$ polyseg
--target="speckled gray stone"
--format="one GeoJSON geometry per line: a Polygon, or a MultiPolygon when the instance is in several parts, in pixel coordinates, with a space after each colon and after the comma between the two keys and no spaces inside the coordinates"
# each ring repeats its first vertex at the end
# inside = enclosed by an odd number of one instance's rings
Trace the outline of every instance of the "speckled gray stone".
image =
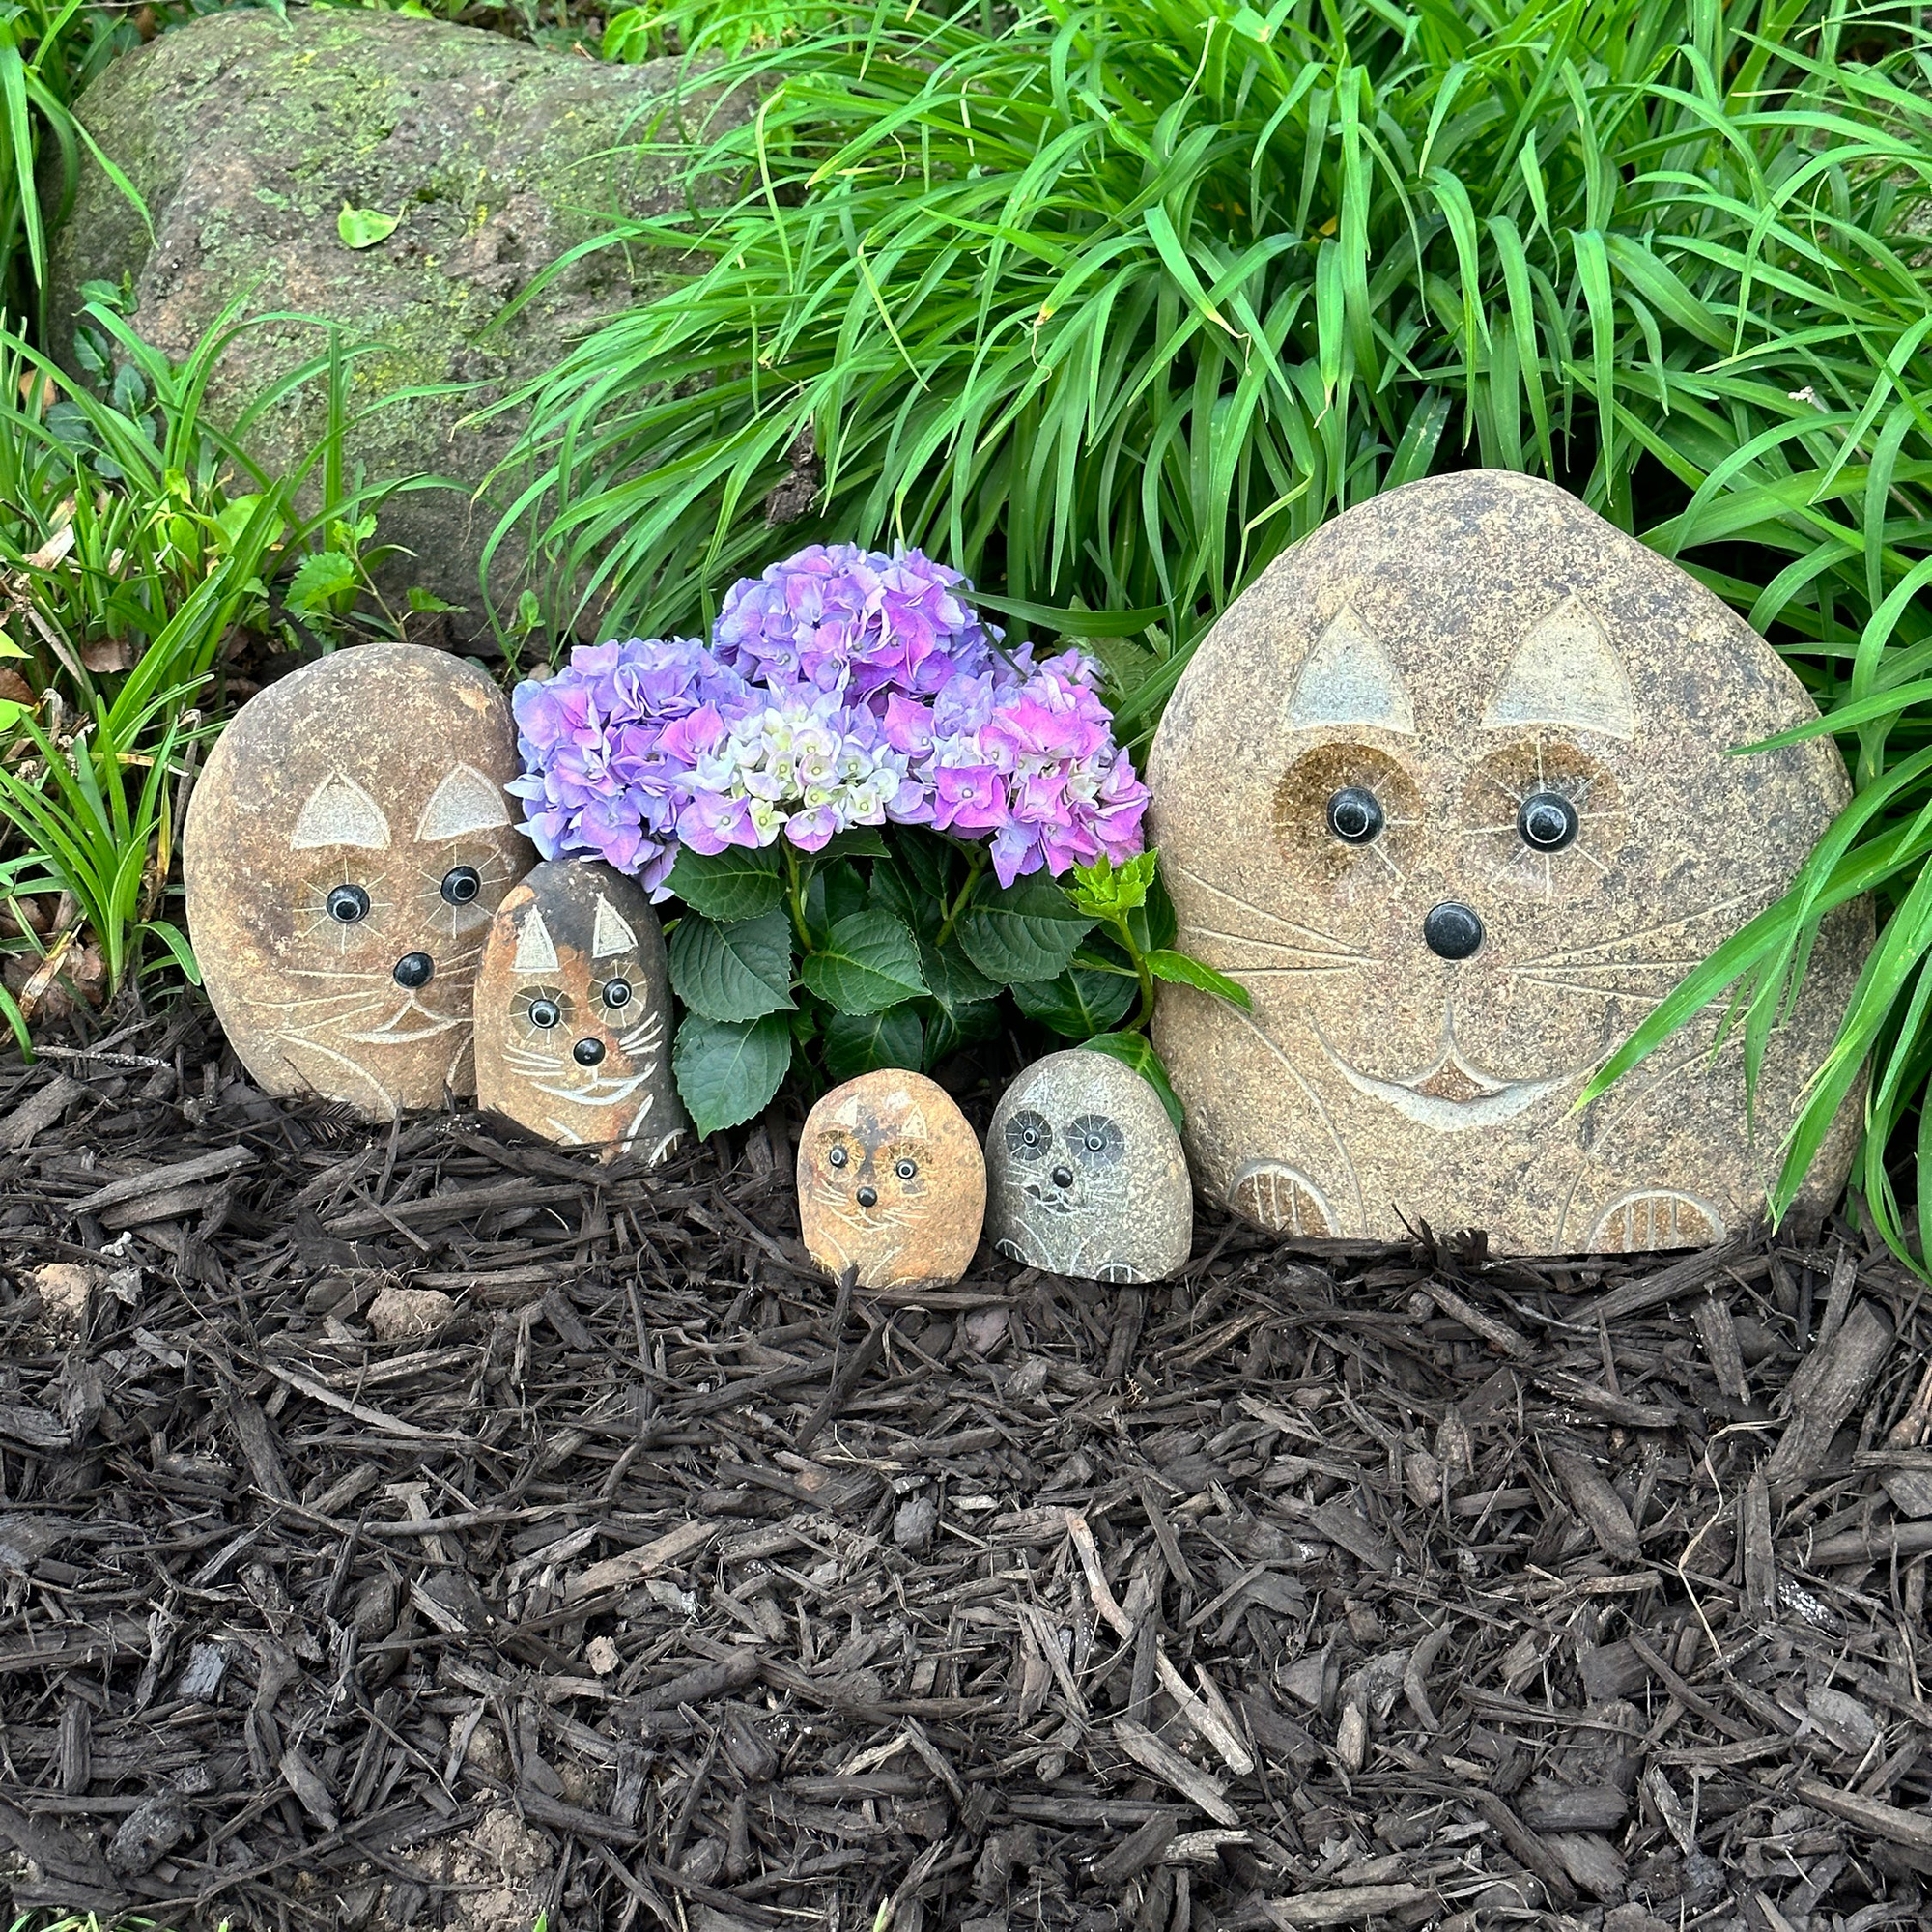
{"type": "Polygon", "coordinates": [[[988,1235],[1002,1254],[1056,1274],[1125,1283],[1159,1281],[1186,1263],[1193,1234],[1191,1186],[1179,1138],[1151,1086],[1129,1066],[1102,1053],[1077,1048],[1050,1054],[1024,1070],[1004,1094],[987,1134],[988,1235]]]}
{"type": "MultiPolygon", "coordinates": [[[[1153,1036],[1185,1108],[1195,1179],[1255,1222],[1294,1235],[1398,1238],[1424,1221],[1440,1232],[1481,1227],[1500,1250],[1548,1254],[1696,1246],[1737,1228],[1760,1208],[1799,1094],[1833,1036],[1873,930],[1869,907],[1855,903],[1827,921],[1802,999],[1773,1041],[1748,1140],[1739,1037],[1713,1057],[1714,1011],[1584,1110],[1574,1107],[1592,1071],[1696,962],[1779,896],[1849,792],[1842,763],[1828,738],[1745,757],[1730,753],[1817,716],[1778,655],[1696,581],[1550,484],[1481,469],[1418,482],[1351,509],[1279,558],[1214,626],[1179,681],[1151,751],[1150,826],[1179,920],[1179,943],[1250,989],[1252,1014],[1183,986],[1162,986],[1153,1036]],[[1425,923],[1445,904],[1474,915],[1464,957],[1429,945],[1425,923]],[[1336,834],[1329,807],[1350,790],[1375,802],[1354,841],[1336,834]],[[1543,848],[1523,830],[1538,795],[1543,848]]],[[[1815,1210],[1843,1186],[1855,1126],[1850,1108],[1820,1156],[1802,1206],[1815,1210]]]]}

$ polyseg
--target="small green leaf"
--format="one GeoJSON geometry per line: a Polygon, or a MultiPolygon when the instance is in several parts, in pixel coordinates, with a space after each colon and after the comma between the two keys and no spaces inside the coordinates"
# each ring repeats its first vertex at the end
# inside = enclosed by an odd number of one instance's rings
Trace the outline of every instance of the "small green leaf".
{"type": "Polygon", "coordinates": [[[1020,1012],[1066,1037],[1082,1041],[1116,1025],[1125,1015],[1137,993],[1137,980],[1120,975],[1072,968],[1053,980],[1016,983],[1010,990],[1020,1012]]]}
{"type": "Polygon", "coordinates": [[[799,974],[806,988],[843,1014],[868,1015],[926,991],[915,939],[904,923],[889,913],[867,910],[847,915],[833,924],[823,947],[806,955],[799,974]]]}
{"type": "Polygon", "coordinates": [[[693,910],[712,920],[738,921],[757,918],[777,906],[784,894],[777,847],[755,848],[730,847],[717,855],[702,855],[681,846],[667,883],[671,891],[693,910]]]}
{"type": "Polygon", "coordinates": [[[828,1015],[824,1031],[824,1063],[827,1073],[836,1081],[847,1080],[883,1066],[920,1070],[923,1059],[924,1030],[914,1003],[906,1002],[863,1016],[838,1012],[828,1015]]]}
{"type": "Polygon", "coordinates": [[[923,1070],[928,1071],[964,1045],[997,1037],[1004,1024],[1003,1005],[995,998],[945,1009],[936,1002],[923,1003],[926,1021],[923,1070]]]}
{"type": "Polygon", "coordinates": [[[339,552],[326,551],[307,555],[294,574],[284,600],[288,609],[298,615],[329,611],[333,599],[355,588],[356,571],[353,560],[339,552]]]}
{"type": "Polygon", "coordinates": [[[772,1100],[792,1062],[792,1039],[784,1015],[774,1011],[754,1020],[733,1023],[713,1021],[696,1013],[687,1015],[679,1027],[673,1050],[673,1070],[677,1089],[701,1137],[753,1118],[772,1100]]]}
{"type": "Polygon", "coordinates": [[[1246,988],[1216,970],[1179,952],[1167,949],[1155,949],[1145,955],[1146,965],[1155,978],[1168,982],[1185,984],[1217,996],[1244,1009],[1252,1009],[1252,999],[1246,988]]]}
{"type": "Polygon", "coordinates": [[[394,232],[402,218],[400,213],[392,215],[371,209],[356,209],[345,201],[336,222],[338,236],[344,246],[352,250],[365,250],[384,241],[394,232]]]}
{"type": "Polygon", "coordinates": [[[814,855],[821,864],[838,859],[870,858],[887,858],[889,849],[881,830],[875,827],[854,827],[837,834],[814,855]]]}
{"type": "Polygon", "coordinates": [[[1094,917],[1075,908],[1058,886],[1042,872],[1016,882],[1012,888],[980,894],[961,918],[956,930],[962,950],[980,971],[1000,984],[1053,980],[1066,969],[1079,943],[1094,923],[1094,917]]]}
{"type": "Polygon", "coordinates": [[[680,920],[669,944],[669,971],[674,991],[693,1012],[721,1023],[748,1022],[792,1007],[792,936],[789,922],[781,909],[755,919],[719,923],[696,915],[680,920]]]}
{"type": "Polygon", "coordinates": [[[405,593],[410,611],[416,614],[462,613],[469,608],[456,605],[420,586],[412,586],[405,593]]]}
{"type": "Polygon", "coordinates": [[[1145,1077],[1155,1090],[1178,1131],[1184,1127],[1184,1116],[1162,1064],[1147,1037],[1136,1033],[1106,1033],[1084,1041],[1080,1049],[1102,1052],[1131,1066],[1145,1077]]]}
{"type": "Polygon", "coordinates": [[[928,992],[941,1009],[950,1012],[966,1006],[994,1001],[1000,988],[975,968],[952,940],[940,948],[923,936],[918,943],[921,968],[928,992]]]}
{"type": "Polygon", "coordinates": [[[0,735],[14,730],[27,714],[27,708],[15,700],[0,699],[0,735]]]}
{"type": "Polygon", "coordinates": [[[1098,917],[1128,912],[1144,905],[1155,875],[1157,854],[1147,850],[1117,869],[1105,855],[1092,865],[1074,868],[1069,883],[1064,888],[1072,903],[1082,911],[1098,917]]]}

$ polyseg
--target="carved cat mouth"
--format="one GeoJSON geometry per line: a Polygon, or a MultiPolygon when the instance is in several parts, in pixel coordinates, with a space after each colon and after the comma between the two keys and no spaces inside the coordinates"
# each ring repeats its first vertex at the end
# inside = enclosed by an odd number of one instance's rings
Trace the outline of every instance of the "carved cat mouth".
{"type": "Polygon", "coordinates": [[[1414,1074],[1393,1080],[1365,1074],[1336,1052],[1317,1026],[1315,1036],[1325,1057],[1357,1092],[1390,1106],[1407,1120],[1437,1132],[1453,1132],[1496,1125],[1515,1118],[1576,1078],[1581,1068],[1567,1069],[1543,1078],[1509,1080],[1479,1067],[1463,1055],[1454,1038],[1453,1018],[1446,1015],[1441,1049],[1434,1062],[1414,1074]]]}
{"type": "Polygon", "coordinates": [[[1036,1181],[1023,1183],[1022,1191],[1032,1202],[1048,1212],[1065,1217],[1070,1217],[1090,1211],[1084,1203],[1077,1203],[1067,1195],[1058,1190],[1048,1190],[1036,1181]]]}
{"type": "Polygon", "coordinates": [[[468,1014],[453,1015],[439,1013],[424,1006],[412,994],[387,1021],[376,1028],[343,1035],[347,1040],[363,1044],[407,1044],[428,1038],[468,1023],[468,1014]],[[410,1026],[412,1018],[420,1023],[410,1026]]]}

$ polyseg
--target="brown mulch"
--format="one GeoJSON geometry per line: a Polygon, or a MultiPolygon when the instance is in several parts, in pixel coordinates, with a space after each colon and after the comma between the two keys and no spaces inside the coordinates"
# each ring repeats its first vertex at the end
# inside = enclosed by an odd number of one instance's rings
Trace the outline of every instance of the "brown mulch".
{"type": "Polygon", "coordinates": [[[380,1130],[262,1097],[186,1012],[115,1041],[115,1055],[0,1065],[0,1876],[16,1911],[89,1909],[213,1925],[610,1928],[1168,1932],[1333,1926],[1852,1932],[1932,1923],[1932,1703],[1926,1696],[1932,1314],[1913,1278],[1838,1228],[1811,1250],[1759,1238],[1694,1256],[1566,1265],[1487,1262],[1471,1241],[1293,1253],[1241,1227],[1205,1219],[1184,1277],[1139,1292],[983,1265],[954,1291],[883,1303],[818,1279],[800,1251],[781,1123],[643,1174],[507,1141],[461,1113],[380,1130]]]}

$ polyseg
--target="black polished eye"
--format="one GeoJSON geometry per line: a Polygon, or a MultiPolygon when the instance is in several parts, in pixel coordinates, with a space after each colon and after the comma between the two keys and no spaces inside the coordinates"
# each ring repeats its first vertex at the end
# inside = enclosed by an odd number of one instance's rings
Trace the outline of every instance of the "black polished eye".
{"type": "Polygon", "coordinates": [[[895,1172],[901,1180],[908,1181],[915,1178],[918,1172],[917,1164],[912,1159],[902,1159],[895,1163],[895,1172]]]}
{"type": "Polygon", "coordinates": [[[1104,1116],[1089,1115],[1074,1121],[1069,1129],[1069,1138],[1075,1147],[1084,1149],[1095,1164],[1108,1165],[1118,1162],[1124,1152],[1124,1142],[1121,1129],[1112,1120],[1104,1116]]]}
{"type": "Polygon", "coordinates": [[[846,1165],[848,1156],[845,1150],[838,1146],[834,1146],[827,1154],[828,1163],[835,1168],[841,1168],[846,1165]]]}
{"type": "Polygon", "coordinates": [[[440,885],[440,895],[444,901],[453,906],[464,905],[475,900],[481,889],[480,875],[475,868],[466,866],[458,866],[444,875],[440,885]]]}
{"type": "Polygon", "coordinates": [[[1523,842],[1542,852],[1559,852],[1573,842],[1577,834],[1579,822],[1576,808],[1568,798],[1552,791],[1538,791],[1524,799],[1518,814],[1518,829],[1523,842]]]}
{"type": "Polygon", "coordinates": [[[572,1056],[576,1063],[586,1067],[596,1066],[605,1059],[607,1050],[603,1041],[594,1037],[585,1037],[578,1040],[573,1046],[572,1056]]]}
{"type": "Polygon", "coordinates": [[[629,1005],[633,995],[633,988],[627,980],[619,978],[605,982],[602,991],[603,1003],[610,1009],[619,1009],[629,1005]]]}
{"type": "Polygon", "coordinates": [[[1365,787],[1350,786],[1337,791],[1327,802],[1326,815],[1329,828],[1336,838],[1350,845],[1364,845],[1373,841],[1384,828],[1385,818],[1381,806],[1373,793],[1365,787]]]}
{"type": "Polygon", "coordinates": [[[1044,1157],[1052,1144],[1052,1130],[1044,1117],[1031,1110],[1020,1110],[1009,1119],[1005,1129],[1006,1142],[1010,1155],[1023,1161],[1034,1161],[1044,1157]]]}
{"type": "Polygon", "coordinates": [[[329,918],[339,923],[352,924],[365,919],[370,909],[370,902],[367,893],[360,886],[343,883],[330,891],[326,901],[326,909],[329,918]]]}
{"type": "Polygon", "coordinates": [[[542,996],[531,1001],[527,1010],[529,1019],[533,1025],[546,1030],[554,1028],[560,1022],[562,1015],[558,1004],[553,1000],[542,996]]]}

